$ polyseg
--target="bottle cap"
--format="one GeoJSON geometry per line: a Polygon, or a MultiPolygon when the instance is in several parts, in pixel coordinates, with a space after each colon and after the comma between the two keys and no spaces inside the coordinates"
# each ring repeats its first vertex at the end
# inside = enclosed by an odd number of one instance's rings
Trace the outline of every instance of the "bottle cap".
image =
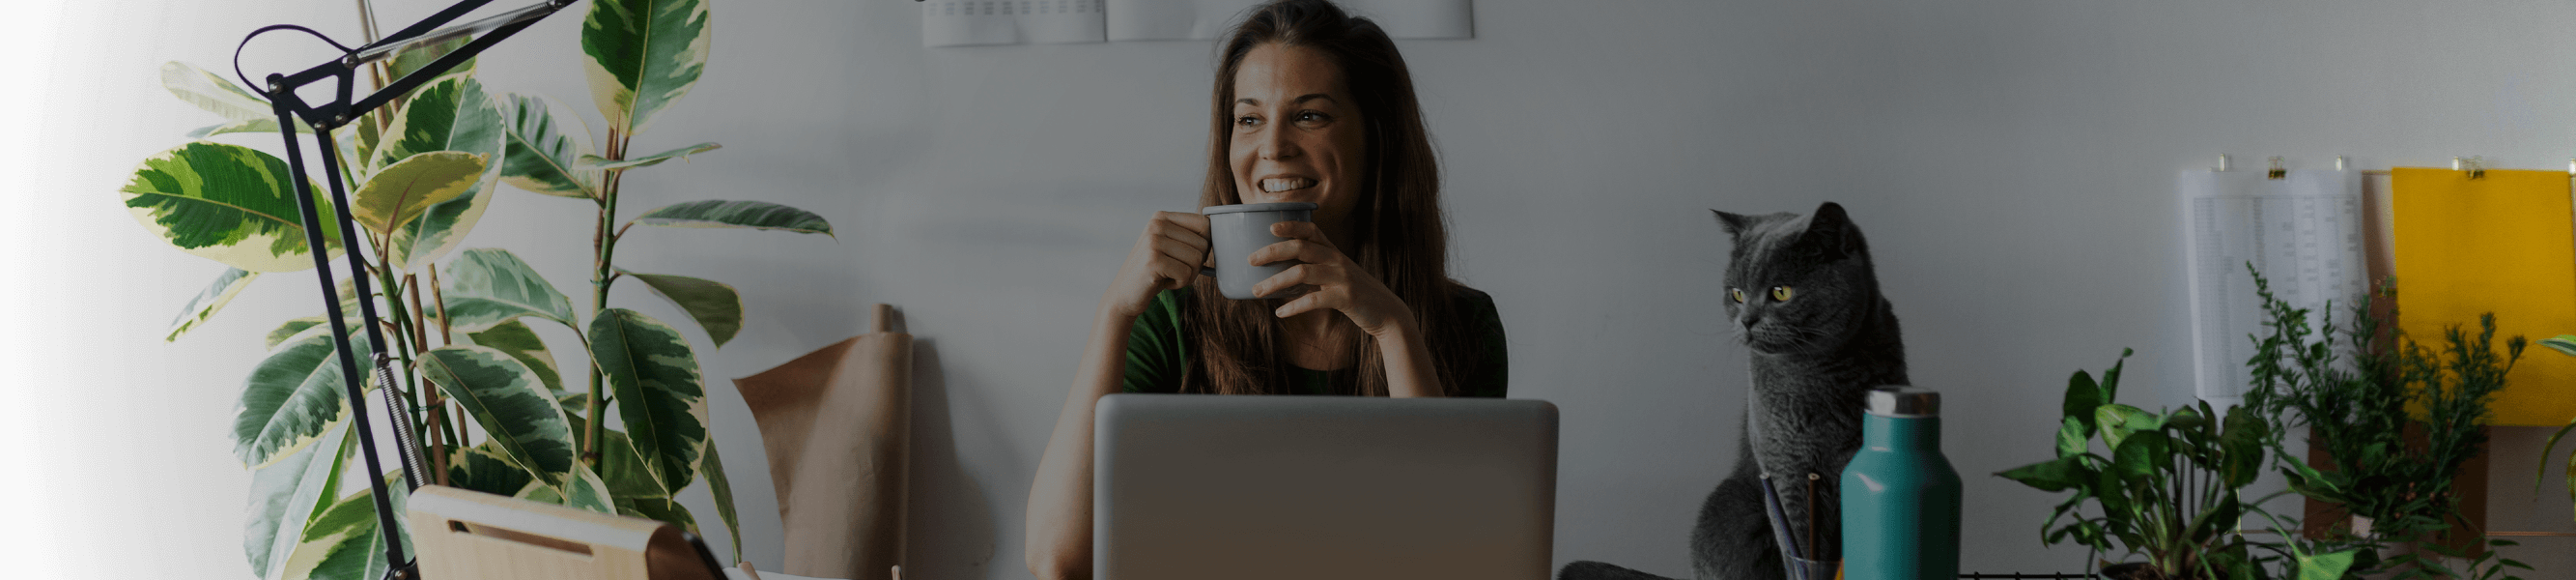
{"type": "Polygon", "coordinates": [[[1940,397],[1937,391],[1901,385],[1885,385],[1869,391],[1867,398],[1867,412],[1874,415],[1893,417],[1939,417],[1940,397]]]}

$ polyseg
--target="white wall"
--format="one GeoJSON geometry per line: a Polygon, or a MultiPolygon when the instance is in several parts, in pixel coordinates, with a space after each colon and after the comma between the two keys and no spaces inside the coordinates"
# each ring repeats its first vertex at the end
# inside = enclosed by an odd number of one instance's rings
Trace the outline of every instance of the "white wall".
{"type": "MultiPolygon", "coordinates": [[[[2576,7],[2542,0],[2451,3],[2348,1],[1549,2],[1478,1],[1475,41],[1403,41],[1446,163],[1460,278],[1495,295],[1511,335],[1516,397],[1554,400],[1563,411],[1557,560],[1599,559],[1672,575],[1689,570],[1683,543],[1700,498],[1733,461],[1745,352],[1727,341],[1718,304],[1725,242],[1704,211],[1805,211],[1824,199],[1844,203],[1875,243],[1882,279],[1906,327],[1915,383],[1949,392],[1948,454],[1968,482],[1966,570],[2076,571],[2083,551],[2040,548],[2035,531],[2054,497],[1985,475],[2045,456],[2064,376],[2138,347],[2129,380],[2178,392],[2190,375],[2173,174],[2232,152],[2244,163],[2274,154],[2310,168],[2349,154],[2364,168],[2439,164],[2454,155],[2484,155],[2494,167],[2560,168],[2576,130],[2576,45],[2562,31],[2576,7]]],[[[1211,44],[1180,42],[921,49],[914,3],[891,0],[776,0],[716,4],[714,53],[704,83],[636,142],[644,150],[717,140],[726,149],[629,176],[630,209],[701,198],[765,199],[812,209],[834,221],[839,239],[730,231],[642,230],[619,253],[622,265],[730,281],[752,309],[742,336],[702,361],[709,377],[744,376],[862,330],[870,302],[900,305],[920,343],[913,565],[919,578],[1020,578],[1021,505],[1095,302],[1147,211],[1188,209],[1199,172],[1211,44]]],[[[240,508],[248,477],[229,457],[228,407],[274,321],[309,314],[311,281],[289,274],[262,280],[213,322],[173,345],[157,340],[169,315],[223,268],[166,248],[127,219],[112,193],[136,162],[212,118],[165,95],[153,71],[165,59],[219,67],[239,35],[258,25],[296,21],[354,38],[348,1],[38,2],[11,42],[42,56],[13,58],[5,160],[13,209],[1,211],[0,463],[8,513],[31,513],[36,524],[6,526],[8,553],[67,577],[238,577],[240,508]]],[[[582,279],[587,217],[581,204],[508,190],[468,244],[517,250],[563,286],[582,279]]],[[[480,78],[496,90],[548,93],[586,110],[573,17],[557,17],[485,56],[480,78]]],[[[778,561],[775,508],[748,416],[727,382],[716,382],[713,414],[747,513],[748,552],[762,565],[778,561]]],[[[385,23],[405,22],[444,2],[389,2],[385,23]]],[[[281,36],[267,71],[315,59],[281,36]]],[[[630,284],[614,300],[676,317],[630,284]]]]}

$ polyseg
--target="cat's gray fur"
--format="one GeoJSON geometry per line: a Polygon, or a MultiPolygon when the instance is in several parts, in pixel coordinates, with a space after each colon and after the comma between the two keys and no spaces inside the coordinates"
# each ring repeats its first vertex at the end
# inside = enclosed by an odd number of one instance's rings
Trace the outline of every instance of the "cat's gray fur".
{"type": "MultiPolygon", "coordinates": [[[[1835,490],[1842,469],[1859,446],[1865,393],[1874,386],[1909,384],[1897,320],[1878,286],[1864,238],[1839,205],[1827,201],[1809,216],[1786,213],[1748,216],[1717,212],[1718,221],[1735,241],[1725,278],[1728,288],[1744,292],[1744,304],[1721,294],[1737,338],[1751,350],[1751,389],[1747,423],[1759,412],[1761,431],[1744,426],[1734,470],[1706,497],[1690,540],[1697,580],[1782,580],[1786,574],[1756,480],[1765,466],[1773,473],[1792,534],[1805,543],[1809,501],[1805,474],[1818,473],[1814,537],[1824,550],[1808,549],[1809,558],[1839,559],[1839,498],[1835,490]],[[1772,287],[1791,287],[1790,301],[1772,300],[1772,287]]],[[[1559,580],[1634,580],[1660,577],[1598,562],[1572,562],[1559,572],[1559,580]]]]}

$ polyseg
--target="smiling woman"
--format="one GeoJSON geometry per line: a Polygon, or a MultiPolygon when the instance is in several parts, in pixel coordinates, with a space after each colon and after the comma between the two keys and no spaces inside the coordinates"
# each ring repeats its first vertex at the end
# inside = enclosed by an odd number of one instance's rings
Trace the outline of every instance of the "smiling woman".
{"type": "Polygon", "coordinates": [[[1198,213],[1160,212],[1151,217],[1098,309],[1089,345],[1043,459],[1027,510],[1027,564],[1039,578],[1082,578],[1090,575],[1093,403],[1110,393],[1311,394],[1411,397],[1505,396],[1506,366],[1503,330],[1490,297],[1450,279],[1437,162],[1404,61],[1384,31],[1324,0],[1280,0],[1255,7],[1223,43],[1213,91],[1208,169],[1199,207],[1255,203],[1316,203],[1313,222],[1278,222],[1269,233],[1286,240],[1252,252],[1248,264],[1295,263],[1253,288],[1256,295],[1293,298],[1226,300],[1200,271],[1210,260],[1209,218],[1198,213]]]}

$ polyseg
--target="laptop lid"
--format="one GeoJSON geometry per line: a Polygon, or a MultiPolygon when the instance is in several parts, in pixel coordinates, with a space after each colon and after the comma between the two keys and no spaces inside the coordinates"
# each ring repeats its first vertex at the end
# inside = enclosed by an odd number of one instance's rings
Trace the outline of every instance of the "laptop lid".
{"type": "Polygon", "coordinates": [[[1105,580],[1380,578],[1547,578],[1550,574],[1558,422],[1554,405],[1533,400],[1113,394],[1096,405],[1094,475],[1094,578],[1105,580]]]}

